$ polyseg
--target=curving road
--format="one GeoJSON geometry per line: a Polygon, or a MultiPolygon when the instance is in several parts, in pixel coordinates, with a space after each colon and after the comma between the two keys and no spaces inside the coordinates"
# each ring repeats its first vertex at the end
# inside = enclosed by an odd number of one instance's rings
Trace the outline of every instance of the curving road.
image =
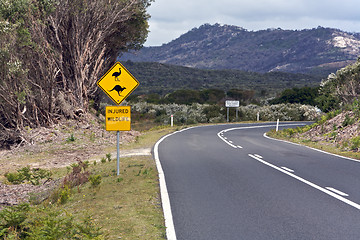
{"type": "MultiPolygon", "coordinates": [[[[269,240],[311,239],[318,240],[360,239],[360,162],[331,155],[305,147],[267,138],[264,133],[274,128],[274,123],[267,124],[246,124],[209,126],[192,128],[172,134],[159,142],[156,151],[164,172],[176,236],[170,237],[168,232],[169,239],[188,240],[226,240],[230,239],[269,240]]],[[[286,123],[279,126],[283,127],[292,127],[296,125],[286,123]]]]}

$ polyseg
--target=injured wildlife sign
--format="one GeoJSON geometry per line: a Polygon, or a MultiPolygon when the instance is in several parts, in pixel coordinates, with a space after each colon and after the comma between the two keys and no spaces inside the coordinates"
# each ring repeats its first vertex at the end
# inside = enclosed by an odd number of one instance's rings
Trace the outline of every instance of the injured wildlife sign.
{"type": "Polygon", "coordinates": [[[106,109],[106,130],[109,131],[130,131],[131,129],[131,110],[130,106],[107,106],[106,109]]]}
{"type": "Polygon", "coordinates": [[[115,65],[110,68],[107,72],[96,84],[119,106],[123,100],[124,100],[138,87],[139,83],[131,73],[118,61],[115,65]]]}

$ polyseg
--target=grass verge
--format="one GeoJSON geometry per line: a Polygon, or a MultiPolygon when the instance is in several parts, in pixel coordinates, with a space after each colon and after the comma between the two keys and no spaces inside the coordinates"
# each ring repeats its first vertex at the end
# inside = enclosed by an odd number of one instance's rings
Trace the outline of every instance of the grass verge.
{"type": "MultiPolygon", "coordinates": [[[[166,234],[160,196],[158,177],[155,161],[152,156],[137,156],[122,158],[120,160],[120,175],[116,176],[116,155],[109,160],[106,155],[117,148],[115,142],[113,145],[106,148],[97,156],[79,156],[79,160],[89,163],[87,170],[90,174],[90,181],[72,189],[65,188],[57,191],[56,201],[51,197],[47,200],[39,205],[33,206],[27,221],[30,222],[37,218],[36,210],[45,208],[50,213],[44,215],[50,215],[54,213],[57,216],[68,216],[65,221],[71,221],[73,220],[90,219],[93,224],[94,228],[101,228],[101,238],[85,238],[90,239],[166,239],[166,234]],[[103,157],[107,161],[100,161],[103,157]]],[[[120,151],[129,149],[152,148],[156,141],[165,135],[178,129],[172,128],[161,128],[159,127],[145,132],[132,143],[121,145],[120,151]]],[[[51,169],[53,173],[53,178],[60,178],[66,175],[67,172],[71,171],[71,167],[57,168],[51,169]]],[[[25,152],[20,156],[18,153],[17,157],[22,157],[25,165],[27,161],[32,162],[34,157],[37,158],[38,152],[34,152],[28,160],[26,157],[29,153],[25,152]]],[[[35,193],[30,200],[34,204],[38,204],[37,195],[35,193]]],[[[42,217],[44,221],[48,221],[46,217],[42,217]]],[[[55,223],[63,222],[64,224],[64,220],[60,220],[55,223]]],[[[56,145],[51,147],[56,149],[56,145]]],[[[61,148],[61,144],[57,147],[61,148]]]]}
{"type": "Polygon", "coordinates": [[[327,142],[321,141],[315,142],[305,138],[300,138],[295,135],[290,134],[290,136],[287,131],[281,130],[277,132],[274,130],[270,130],[272,131],[267,132],[267,136],[277,139],[285,140],[291,142],[317,149],[327,152],[346,157],[360,160],[360,152],[349,151],[345,151],[341,148],[336,146],[333,144],[327,142]]]}

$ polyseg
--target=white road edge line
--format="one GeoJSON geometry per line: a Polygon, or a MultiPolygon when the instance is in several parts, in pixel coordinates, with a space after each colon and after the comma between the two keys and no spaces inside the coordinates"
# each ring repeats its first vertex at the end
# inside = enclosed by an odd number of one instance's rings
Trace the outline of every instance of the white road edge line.
{"type": "Polygon", "coordinates": [[[294,170],[290,169],[286,167],[280,167],[283,169],[289,172],[294,173],[294,170]]]}
{"type": "Polygon", "coordinates": [[[253,158],[258,161],[281,172],[290,176],[312,187],[329,195],[353,207],[359,210],[360,210],[360,205],[345,198],[333,192],[328,190],[300,177],[283,169],[278,167],[259,158],[251,154],[248,154],[249,157],[253,158]]]}
{"type": "Polygon", "coordinates": [[[266,135],[266,133],[264,133],[263,136],[264,137],[268,139],[277,141],[286,143],[291,144],[308,148],[313,150],[316,151],[330,155],[334,156],[351,161],[352,161],[360,163],[360,160],[355,159],[339,155],[331,153],[321,150],[304,145],[299,144],[291,142],[284,140],[283,140],[272,138],[266,135]]]}
{"type": "Polygon", "coordinates": [[[170,201],[167,189],[164,172],[163,171],[159,158],[158,147],[161,142],[166,138],[176,133],[176,132],[167,135],[163,137],[155,144],[154,149],[154,156],[158,172],[159,178],[160,190],[162,205],[165,220],[166,234],[168,240],[177,240],[176,235],[171,208],[170,201]]]}
{"type": "Polygon", "coordinates": [[[335,193],[344,197],[348,197],[349,195],[343,192],[331,187],[326,187],[326,189],[331,190],[329,191],[335,192],[335,193]]]}
{"type": "Polygon", "coordinates": [[[260,155],[256,154],[253,155],[259,158],[264,158],[260,155]]]}

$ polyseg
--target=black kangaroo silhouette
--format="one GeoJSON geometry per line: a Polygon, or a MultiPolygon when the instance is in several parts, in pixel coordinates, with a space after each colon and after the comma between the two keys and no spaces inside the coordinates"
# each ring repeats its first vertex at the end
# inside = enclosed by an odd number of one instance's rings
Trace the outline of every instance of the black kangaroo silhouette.
{"type": "Polygon", "coordinates": [[[118,77],[121,75],[121,68],[119,68],[119,72],[115,72],[111,75],[115,77],[115,81],[119,81],[118,77]]]}
{"type": "Polygon", "coordinates": [[[117,85],[111,90],[108,91],[110,92],[115,90],[116,91],[117,91],[119,96],[121,96],[120,93],[127,88],[123,87],[119,86],[121,85],[117,85]]]}

